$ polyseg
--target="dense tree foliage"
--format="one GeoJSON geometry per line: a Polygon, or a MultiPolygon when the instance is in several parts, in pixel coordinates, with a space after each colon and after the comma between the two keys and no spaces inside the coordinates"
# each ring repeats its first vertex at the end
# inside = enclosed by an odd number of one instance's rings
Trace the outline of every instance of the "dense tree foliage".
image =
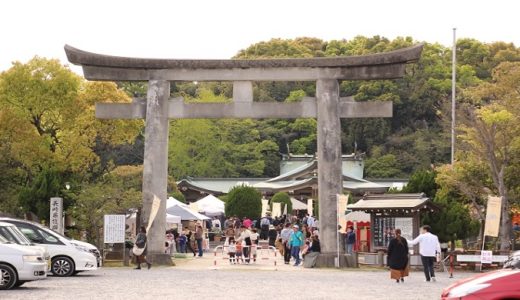
{"type": "Polygon", "coordinates": [[[254,188],[249,186],[236,186],[230,190],[230,191],[227,195],[225,205],[225,212],[226,216],[236,216],[240,218],[243,218],[247,217],[252,219],[256,219],[260,218],[262,207],[261,200],[262,196],[260,192],[254,188]]]}
{"type": "Polygon", "coordinates": [[[451,242],[452,251],[454,249],[456,240],[461,240],[474,236],[478,233],[479,223],[470,213],[470,207],[459,193],[448,185],[444,185],[437,180],[437,172],[426,170],[420,170],[411,175],[408,185],[403,190],[403,192],[412,193],[424,192],[440,210],[432,213],[428,211],[422,215],[422,224],[427,224],[431,226],[433,231],[439,238],[443,242],[451,242]]]}
{"type": "MultiPolygon", "coordinates": [[[[0,75],[0,150],[2,154],[0,158],[0,165],[4,167],[0,179],[2,202],[2,208],[11,213],[18,214],[22,211],[31,211],[41,218],[48,219],[49,198],[55,196],[63,196],[64,182],[69,181],[76,182],[93,181],[114,166],[111,162],[102,160],[96,150],[99,145],[113,146],[132,143],[140,131],[142,121],[101,121],[96,119],[93,112],[95,101],[130,102],[129,97],[113,83],[87,82],[56,61],[36,57],[25,64],[15,62],[13,67],[0,75]]],[[[65,201],[66,208],[72,202],[65,201]]]]}
{"type": "MultiPolygon", "coordinates": [[[[363,152],[367,154],[367,177],[407,177],[416,170],[449,162],[450,146],[448,123],[450,113],[451,73],[451,49],[441,45],[426,43],[419,63],[408,65],[405,77],[397,80],[359,81],[343,81],[340,87],[341,96],[351,96],[357,101],[370,101],[377,100],[394,102],[394,118],[354,119],[342,120],[342,145],[344,153],[363,152]]],[[[269,176],[277,175],[278,153],[311,154],[316,153],[316,121],[312,119],[290,120],[215,120],[202,122],[193,120],[172,121],[172,144],[178,143],[175,150],[170,152],[170,171],[177,178],[191,175],[216,177],[269,176]],[[269,140],[269,154],[260,155],[256,150],[259,142],[269,140]],[[202,155],[205,149],[212,149],[212,154],[202,155]],[[241,163],[248,168],[237,168],[237,162],[241,163]],[[187,136],[193,130],[193,137],[187,136]],[[176,134],[176,129],[183,134],[176,134]]],[[[249,58],[318,57],[326,56],[359,55],[395,50],[418,43],[411,38],[398,38],[391,40],[378,36],[369,38],[360,36],[350,40],[323,41],[315,38],[275,39],[258,43],[240,51],[234,58],[249,58]]],[[[471,39],[460,39],[458,43],[458,89],[464,90],[480,83],[490,81],[493,68],[503,61],[520,60],[520,52],[514,45],[501,42],[487,44],[471,39]]],[[[254,82],[254,101],[298,101],[307,96],[315,96],[315,84],[311,82],[254,82]]],[[[231,83],[210,82],[206,83],[180,83],[172,87],[172,95],[184,97],[193,101],[205,101],[219,95],[223,97],[212,101],[223,101],[233,96],[231,83]]]]}

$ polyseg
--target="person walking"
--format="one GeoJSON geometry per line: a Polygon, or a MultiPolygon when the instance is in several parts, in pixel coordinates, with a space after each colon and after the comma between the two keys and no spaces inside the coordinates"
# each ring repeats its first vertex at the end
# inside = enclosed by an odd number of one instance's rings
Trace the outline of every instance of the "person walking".
{"type": "Polygon", "coordinates": [[[387,254],[388,252],[388,256],[387,263],[390,268],[391,272],[391,279],[395,279],[397,283],[404,282],[404,277],[409,276],[408,259],[408,244],[406,240],[401,235],[401,229],[395,229],[395,238],[392,239],[389,244],[387,254]]]}
{"type": "Polygon", "coordinates": [[[440,243],[437,236],[431,233],[431,227],[428,225],[423,225],[421,228],[421,234],[412,241],[407,241],[409,245],[414,245],[419,244],[420,249],[419,252],[421,256],[425,277],[425,281],[428,282],[432,281],[435,282],[436,280],[434,270],[434,262],[436,261],[437,255],[441,253],[440,243]]]}
{"type": "Polygon", "coordinates": [[[187,245],[186,254],[188,250],[193,253],[193,257],[197,256],[196,255],[196,253],[194,249],[193,243],[194,239],[194,235],[192,231],[188,229],[186,234],[187,242],[186,247],[187,245]]]}
{"type": "Polygon", "coordinates": [[[251,240],[251,233],[248,228],[246,228],[243,224],[241,227],[241,233],[239,237],[236,241],[242,243],[243,243],[243,256],[245,260],[246,264],[249,264],[250,260],[252,241],[251,240]]]}
{"type": "Polygon", "coordinates": [[[283,247],[283,251],[282,255],[284,256],[284,263],[286,264],[290,264],[291,250],[289,242],[290,237],[293,231],[291,229],[291,225],[290,223],[286,223],[284,228],[281,232],[280,235],[282,242],[283,247]]]}
{"type": "Polygon", "coordinates": [[[260,235],[260,239],[265,240],[269,239],[268,238],[269,227],[271,223],[269,217],[268,219],[268,215],[267,215],[261,219],[260,222],[260,229],[261,227],[260,235]]]}
{"type": "Polygon", "coordinates": [[[353,226],[349,226],[348,225],[347,230],[345,237],[346,249],[345,247],[346,253],[346,254],[350,254],[349,255],[353,253],[354,246],[356,242],[356,234],[355,234],[353,226]]]}
{"type": "Polygon", "coordinates": [[[295,259],[295,263],[294,266],[298,266],[299,265],[301,261],[300,256],[300,249],[303,245],[304,243],[304,239],[303,235],[301,231],[299,231],[299,226],[294,224],[293,228],[293,232],[290,237],[289,242],[291,249],[291,256],[295,259]]]}
{"type": "Polygon", "coordinates": [[[269,246],[275,246],[275,242],[278,235],[278,233],[275,226],[274,225],[270,225],[269,227],[268,236],[268,242],[269,246]]]}
{"type": "Polygon", "coordinates": [[[137,249],[134,248],[133,252],[136,257],[136,261],[137,267],[134,269],[141,269],[141,263],[146,262],[149,270],[153,264],[149,263],[146,257],[147,251],[147,240],[146,229],[143,225],[142,227],[141,225],[139,234],[136,237],[135,245],[137,249]]]}
{"type": "Polygon", "coordinates": [[[195,238],[197,245],[198,253],[198,257],[202,257],[203,255],[203,249],[202,245],[203,237],[203,230],[201,225],[197,225],[195,234],[195,238]]]}

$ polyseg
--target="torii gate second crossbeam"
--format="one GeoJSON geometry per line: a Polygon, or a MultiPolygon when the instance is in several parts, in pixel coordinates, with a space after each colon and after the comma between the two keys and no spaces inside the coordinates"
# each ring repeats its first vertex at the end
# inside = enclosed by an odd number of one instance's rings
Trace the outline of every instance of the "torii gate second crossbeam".
{"type": "MultiPolygon", "coordinates": [[[[338,80],[360,80],[393,79],[404,76],[406,63],[418,61],[424,45],[418,45],[390,52],[362,56],[292,59],[226,60],[188,60],[131,58],[101,55],[83,51],[66,45],[65,49],[69,62],[82,66],[85,78],[89,80],[133,81],[148,81],[147,101],[137,101],[128,104],[100,103],[96,104],[96,117],[103,119],[129,119],[146,118],[143,182],[143,224],[148,224],[154,196],[161,199],[158,216],[165,216],[167,191],[168,141],[169,119],[191,118],[318,118],[318,190],[321,249],[322,253],[318,261],[321,266],[334,266],[337,246],[337,213],[336,195],[342,193],[341,154],[341,133],[340,118],[392,117],[392,102],[355,102],[348,98],[340,98],[338,80]],[[182,98],[170,99],[170,81],[233,81],[233,101],[228,103],[185,103],[182,98]],[[316,81],[316,98],[308,97],[297,103],[265,103],[253,101],[252,81],[316,81]]],[[[170,257],[163,254],[165,218],[159,217],[153,221],[149,234],[148,251],[155,264],[171,264],[170,257]]]]}

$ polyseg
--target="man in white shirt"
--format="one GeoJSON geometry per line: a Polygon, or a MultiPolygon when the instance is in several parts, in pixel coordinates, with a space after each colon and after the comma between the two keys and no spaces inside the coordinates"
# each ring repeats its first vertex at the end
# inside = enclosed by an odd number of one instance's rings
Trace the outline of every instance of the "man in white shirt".
{"type": "Polygon", "coordinates": [[[408,241],[408,245],[414,245],[419,244],[420,249],[419,252],[420,253],[426,279],[427,283],[431,281],[435,282],[434,263],[436,260],[437,255],[441,253],[440,243],[437,236],[431,233],[431,228],[428,224],[421,227],[421,234],[412,241],[408,241]]]}
{"type": "Polygon", "coordinates": [[[286,222],[285,227],[282,231],[281,230],[280,237],[281,237],[283,246],[284,252],[282,253],[284,257],[284,263],[289,265],[291,256],[290,251],[289,241],[290,237],[293,232],[291,228],[291,224],[286,222]]]}
{"type": "Polygon", "coordinates": [[[314,226],[315,218],[312,216],[308,214],[307,215],[307,226],[308,224],[309,228],[313,228],[314,226]]]}

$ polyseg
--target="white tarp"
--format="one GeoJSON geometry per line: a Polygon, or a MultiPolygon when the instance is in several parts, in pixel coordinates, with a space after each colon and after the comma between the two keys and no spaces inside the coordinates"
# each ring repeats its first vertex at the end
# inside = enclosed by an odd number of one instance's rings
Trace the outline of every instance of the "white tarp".
{"type": "Polygon", "coordinates": [[[191,210],[189,207],[184,207],[179,205],[175,205],[167,209],[167,213],[175,215],[180,217],[182,221],[193,220],[209,220],[210,218],[199,213],[191,210]]]}
{"type": "Polygon", "coordinates": [[[225,202],[212,195],[209,195],[195,202],[197,204],[199,212],[209,216],[214,216],[223,215],[225,212],[225,202]]]}
{"type": "Polygon", "coordinates": [[[188,205],[170,196],[167,200],[166,207],[167,208],[169,208],[173,206],[178,205],[184,207],[188,207],[188,205]]]}
{"type": "Polygon", "coordinates": [[[307,210],[307,205],[304,203],[292,197],[291,198],[292,208],[293,212],[295,210],[307,210]]]}

